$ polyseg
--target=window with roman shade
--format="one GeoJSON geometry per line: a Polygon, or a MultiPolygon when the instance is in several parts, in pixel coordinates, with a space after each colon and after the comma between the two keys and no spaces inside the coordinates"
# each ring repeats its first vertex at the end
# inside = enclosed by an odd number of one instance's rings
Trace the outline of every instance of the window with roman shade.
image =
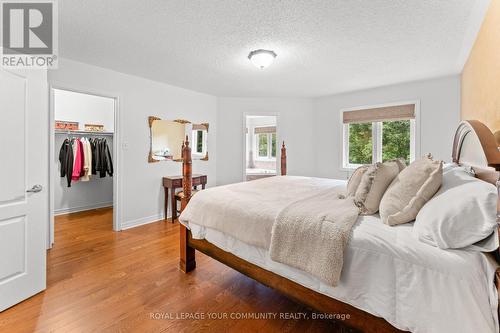
{"type": "Polygon", "coordinates": [[[260,127],[255,127],[254,130],[255,139],[256,147],[256,153],[257,151],[256,159],[267,159],[274,160],[276,157],[276,126],[264,126],[260,127]]]}
{"type": "Polygon", "coordinates": [[[415,119],[415,104],[407,104],[405,105],[391,106],[374,108],[350,111],[343,112],[343,123],[365,123],[385,121],[391,121],[408,120],[415,119]]]}
{"type": "Polygon", "coordinates": [[[408,164],[415,159],[416,147],[415,132],[417,103],[403,103],[399,105],[381,106],[345,111],[342,112],[343,132],[343,168],[354,168],[360,165],[384,161],[397,158],[404,158],[408,164]]]}

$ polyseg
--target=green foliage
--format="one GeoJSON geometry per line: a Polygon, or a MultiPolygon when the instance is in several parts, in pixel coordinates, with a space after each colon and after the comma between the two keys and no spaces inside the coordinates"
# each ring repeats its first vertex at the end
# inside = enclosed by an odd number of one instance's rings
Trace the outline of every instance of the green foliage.
{"type": "Polygon", "coordinates": [[[358,124],[349,124],[349,164],[368,164],[372,163],[372,154],[373,150],[372,139],[372,123],[362,123],[358,124]]]}
{"type": "MultiPolygon", "coordinates": [[[[404,158],[408,164],[410,161],[410,120],[402,121],[387,121],[382,123],[382,161],[398,158],[404,158]]],[[[372,128],[372,123],[362,123],[358,124],[349,124],[349,164],[371,164],[373,155],[372,128]]]]}
{"type": "Polygon", "coordinates": [[[198,153],[202,153],[203,151],[203,131],[199,130],[197,132],[197,143],[196,152],[198,153]]]}
{"type": "Polygon", "coordinates": [[[272,157],[276,157],[276,133],[272,133],[271,151],[271,155],[272,157]]]}
{"type": "Polygon", "coordinates": [[[268,147],[267,134],[259,134],[258,137],[258,143],[259,151],[258,153],[260,157],[266,157],[267,155],[268,147]]]}
{"type": "Polygon", "coordinates": [[[404,121],[394,121],[384,122],[382,126],[382,160],[384,161],[397,158],[404,158],[409,165],[410,159],[410,123],[409,119],[404,121]]]}

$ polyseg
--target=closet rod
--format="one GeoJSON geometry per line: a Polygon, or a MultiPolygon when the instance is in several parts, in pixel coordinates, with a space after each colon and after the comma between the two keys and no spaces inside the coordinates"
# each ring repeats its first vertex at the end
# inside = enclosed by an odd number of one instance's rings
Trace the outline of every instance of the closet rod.
{"type": "Polygon", "coordinates": [[[55,130],[55,134],[59,134],[76,135],[85,135],[104,136],[112,136],[115,134],[112,132],[99,132],[72,130],[55,130]]]}

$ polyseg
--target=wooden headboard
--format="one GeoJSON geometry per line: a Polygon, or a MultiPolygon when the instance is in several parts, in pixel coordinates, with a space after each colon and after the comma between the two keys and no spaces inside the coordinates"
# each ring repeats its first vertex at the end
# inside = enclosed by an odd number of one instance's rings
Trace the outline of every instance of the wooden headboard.
{"type": "Polygon", "coordinates": [[[476,174],[476,177],[496,185],[500,178],[500,153],[498,145],[494,136],[490,129],[480,121],[476,120],[468,120],[461,122],[455,134],[452,157],[455,163],[472,167],[476,174]]]}

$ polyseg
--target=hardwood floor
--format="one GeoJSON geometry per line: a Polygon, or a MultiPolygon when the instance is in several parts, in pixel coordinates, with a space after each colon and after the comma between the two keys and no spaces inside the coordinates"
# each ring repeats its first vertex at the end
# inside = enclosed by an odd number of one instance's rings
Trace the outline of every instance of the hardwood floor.
{"type": "Polygon", "coordinates": [[[313,313],[276,292],[198,252],[196,270],[186,275],[178,269],[179,250],[178,246],[179,231],[178,224],[159,222],[120,232],[112,232],[112,210],[107,208],[57,217],[55,225],[55,246],[48,253],[47,290],[5,311],[0,314],[0,332],[206,332],[324,332],[344,332],[343,328],[328,320],[311,319],[313,313]],[[245,315],[276,316],[276,319],[223,319],[245,315]],[[296,316],[294,319],[280,319],[280,315],[296,316]],[[209,316],[218,316],[222,319],[209,319],[209,316]],[[306,320],[297,318],[307,316],[306,320]]]}

